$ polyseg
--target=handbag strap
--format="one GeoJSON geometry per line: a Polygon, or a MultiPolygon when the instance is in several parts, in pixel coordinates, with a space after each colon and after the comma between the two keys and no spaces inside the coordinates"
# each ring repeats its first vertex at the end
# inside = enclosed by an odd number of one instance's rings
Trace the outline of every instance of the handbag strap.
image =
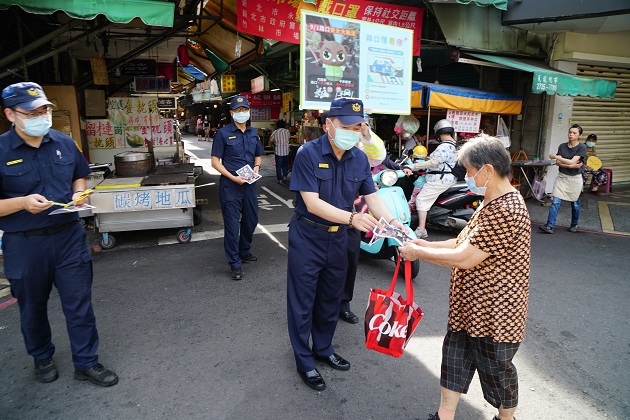
{"type": "MultiPolygon", "coordinates": [[[[405,260],[404,264],[405,264],[404,272],[405,276],[406,292],[406,300],[412,305],[414,301],[414,292],[413,285],[411,277],[411,261],[405,260]]],[[[399,254],[397,261],[396,266],[390,287],[387,292],[385,296],[391,297],[395,289],[400,267],[401,259],[399,254]]]]}
{"type": "Polygon", "coordinates": [[[399,272],[401,258],[399,254],[396,264],[396,267],[393,276],[392,281],[388,290],[386,294],[386,296],[391,297],[395,289],[396,284],[399,272]]]}
{"type": "Polygon", "coordinates": [[[405,273],[406,293],[407,294],[406,298],[409,304],[412,305],[414,301],[414,292],[413,285],[411,277],[411,261],[405,260],[404,265],[405,263],[404,275],[405,273]]]}

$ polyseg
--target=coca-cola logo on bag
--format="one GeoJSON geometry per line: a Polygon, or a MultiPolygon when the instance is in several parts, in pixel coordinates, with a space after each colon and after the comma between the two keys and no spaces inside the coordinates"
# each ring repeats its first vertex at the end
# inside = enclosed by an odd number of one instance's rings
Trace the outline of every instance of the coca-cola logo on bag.
{"type": "Polygon", "coordinates": [[[375,314],[371,319],[369,323],[369,330],[378,330],[380,334],[378,338],[380,340],[381,335],[392,337],[401,338],[406,338],[407,334],[407,325],[400,325],[397,320],[392,324],[389,323],[389,318],[386,318],[386,314],[375,314]]]}

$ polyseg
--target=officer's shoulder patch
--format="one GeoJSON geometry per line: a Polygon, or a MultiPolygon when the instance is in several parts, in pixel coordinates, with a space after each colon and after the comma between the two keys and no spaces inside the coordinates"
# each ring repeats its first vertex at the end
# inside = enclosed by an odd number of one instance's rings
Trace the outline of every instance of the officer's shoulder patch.
{"type": "Polygon", "coordinates": [[[325,163],[318,163],[318,168],[323,168],[327,169],[329,168],[329,164],[325,163]]]}
{"type": "Polygon", "coordinates": [[[237,138],[237,136],[229,136],[228,139],[233,139],[237,138]]]}
{"type": "Polygon", "coordinates": [[[6,163],[7,167],[8,166],[20,163],[24,162],[23,161],[23,159],[18,159],[16,160],[11,161],[7,162],[6,163]]]}

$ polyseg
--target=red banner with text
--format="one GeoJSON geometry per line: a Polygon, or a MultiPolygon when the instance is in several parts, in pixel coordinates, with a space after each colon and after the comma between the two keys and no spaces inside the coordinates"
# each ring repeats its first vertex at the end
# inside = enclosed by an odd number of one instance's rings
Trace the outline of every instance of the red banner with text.
{"type": "MultiPolygon", "coordinates": [[[[300,9],[302,2],[295,0],[237,0],[237,18],[239,31],[257,36],[295,44],[300,43],[300,9]]],[[[413,56],[419,56],[421,32],[424,9],[369,1],[353,0],[340,1],[332,0],[319,0],[317,12],[330,15],[414,30],[413,56]]]]}

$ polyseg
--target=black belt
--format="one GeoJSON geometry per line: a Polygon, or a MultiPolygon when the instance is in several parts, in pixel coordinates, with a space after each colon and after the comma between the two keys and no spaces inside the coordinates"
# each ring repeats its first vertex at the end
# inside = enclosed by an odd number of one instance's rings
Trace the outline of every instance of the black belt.
{"type": "Polygon", "coordinates": [[[58,226],[40,229],[26,231],[20,232],[9,232],[12,234],[22,235],[29,236],[43,236],[55,234],[64,231],[68,229],[78,222],[78,220],[74,220],[74,221],[58,226]]]}
{"type": "Polygon", "coordinates": [[[333,233],[338,231],[342,226],[343,225],[331,225],[321,224],[311,220],[301,215],[297,215],[297,220],[298,220],[302,221],[311,226],[320,229],[325,230],[330,233],[333,233]]]}

